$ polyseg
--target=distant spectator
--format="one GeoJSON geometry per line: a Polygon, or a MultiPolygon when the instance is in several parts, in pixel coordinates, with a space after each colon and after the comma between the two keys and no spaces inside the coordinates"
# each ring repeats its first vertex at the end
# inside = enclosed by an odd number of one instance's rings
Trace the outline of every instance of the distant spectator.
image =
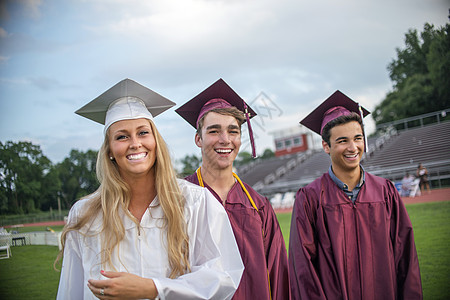
{"type": "Polygon", "coordinates": [[[411,191],[413,182],[414,182],[415,177],[407,172],[403,178],[401,184],[401,196],[406,197],[410,196],[411,191]]]}
{"type": "Polygon", "coordinates": [[[419,164],[416,172],[416,176],[420,179],[420,183],[419,181],[421,191],[423,192],[425,188],[428,190],[428,193],[431,193],[428,176],[428,172],[426,168],[420,163],[419,164]]]}

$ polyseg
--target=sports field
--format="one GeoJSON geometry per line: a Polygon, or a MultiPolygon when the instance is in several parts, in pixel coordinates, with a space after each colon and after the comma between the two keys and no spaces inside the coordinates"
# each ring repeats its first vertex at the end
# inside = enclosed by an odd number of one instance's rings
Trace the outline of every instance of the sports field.
{"type": "MultiPolygon", "coordinates": [[[[450,299],[450,247],[450,201],[442,202],[420,203],[407,205],[407,209],[414,227],[415,237],[419,258],[424,294],[424,299],[450,299]]],[[[53,262],[58,252],[57,246],[17,246],[12,248],[12,258],[0,260],[0,299],[55,299],[59,277],[59,273],[53,270],[53,262]]],[[[279,213],[278,216],[285,240],[288,246],[291,213],[279,213]]],[[[27,230],[45,230],[45,227],[27,227],[27,230]]]]}

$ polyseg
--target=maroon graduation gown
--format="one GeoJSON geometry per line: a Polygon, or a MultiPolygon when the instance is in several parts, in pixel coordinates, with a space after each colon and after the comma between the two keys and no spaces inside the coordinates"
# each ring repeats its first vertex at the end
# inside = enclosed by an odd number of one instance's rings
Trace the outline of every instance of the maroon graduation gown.
{"type": "Polygon", "coordinates": [[[366,300],[379,299],[422,299],[422,291],[418,260],[414,240],[412,226],[405,208],[396,189],[390,181],[365,172],[365,181],[354,205],[327,173],[297,192],[291,223],[289,250],[289,268],[292,299],[362,299],[366,300]]]}
{"type": "MultiPolygon", "coordinates": [[[[270,280],[271,299],[277,299],[281,300],[290,299],[287,253],[281,230],[275,213],[267,198],[260,195],[248,185],[244,184],[259,211],[259,213],[253,208],[247,196],[238,182],[236,182],[229,192],[225,206],[240,252],[243,263],[245,267],[240,284],[232,299],[270,299],[268,276],[270,280]]],[[[199,184],[196,173],[184,178],[195,184],[199,184]]],[[[222,203],[221,199],[214,190],[205,183],[205,187],[209,189],[214,196],[222,203]]]]}

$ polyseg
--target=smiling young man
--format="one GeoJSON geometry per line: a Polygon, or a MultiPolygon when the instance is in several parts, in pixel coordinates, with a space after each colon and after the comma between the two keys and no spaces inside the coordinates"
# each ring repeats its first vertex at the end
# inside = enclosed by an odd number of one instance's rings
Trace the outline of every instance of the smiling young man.
{"type": "Polygon", "coordinates": [[[241,281],[233,299],[290,299],[290,295],[287,256],[283,237],[275,214],[267,198],[260,195],[248,185],[242,182],[233,171],[233,163],[239,151],[241,144],[241,125],[247,120],[244,111],[248,111],[252,116],[257,115],[245,103],[243,99],[232,90],[223,80],[219,80],[188,102],[175,111],[180,115],[196,129],[195,140],[196,145],[201,149],[202,159],[202,164],[193,175],[186,177],[188,181],[208,188],[216,198],[225,207],[231,223],[245,268],[241,281]]]}
{"type": "Polygon", "coordinates": [[[388,180],[370,174],[364,170],[360,163],[365,147],[364,129],[361,117],[370,113],[338,90],[299,123],[322,135],[322,145],[325,152],[330,155],[331,165],[328,172],[297,192],[291,222],[289,250],[289,264],[292,299],[422,299],[422,291],[418,260],[414,240],[412,226],[406,210],[394,185],[388,180]]]}

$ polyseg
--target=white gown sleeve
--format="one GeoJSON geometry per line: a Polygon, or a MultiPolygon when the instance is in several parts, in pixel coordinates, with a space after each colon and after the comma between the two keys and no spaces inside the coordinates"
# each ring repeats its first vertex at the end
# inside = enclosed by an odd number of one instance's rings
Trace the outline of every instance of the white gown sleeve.
{"type": "MultiPolygon", "coordinates": [[[[84,273],[82,264],[78,233],[74,231],[72,231],[67,234],[65,244],[64,253],[61,272],[57,296],[56,300],[75,299],[83,299],[85,287],[84,273]]],[[[72,210],[69,216],[69,222],[73,220],[75,212],[72,210]]]]}
{"type": "MultiPolygon", "coordinates": [[[[183,187],[185,198],[194,197],[195,206],[190,208],[190,215],[188,221],[188,232],[190,240],[190,252],[191,272],[174,279],[164,278],[153,278],[159,294],[159,299],[230,299],[233,295],[239,284],[244,268],[236,241],[225,209],[207,189],[196,186],[187,189],[183,187]]],[[[189,198],[186,203],[189,207],[189,198]]]]}

